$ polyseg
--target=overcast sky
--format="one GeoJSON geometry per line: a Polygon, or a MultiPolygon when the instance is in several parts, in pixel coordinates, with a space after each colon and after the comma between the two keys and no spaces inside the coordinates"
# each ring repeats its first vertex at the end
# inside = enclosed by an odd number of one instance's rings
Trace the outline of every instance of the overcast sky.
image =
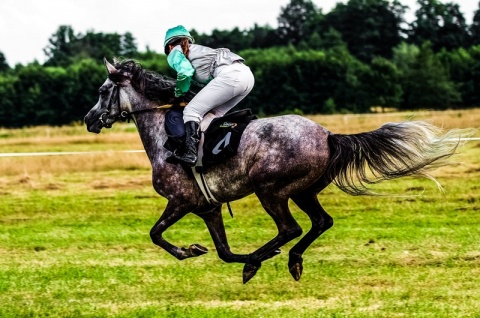
{"type": "MultiPolygon", "coordinates": [[[[84,33],[90,30],[97,32],[123,34],[130,31],[137,41],[138,50],[144,51],[147,46],[152,50],[161,52],[165,32],[170,27],[182,24],[189,29],[193,28],[202,33],[210,33],[213,29],[230,30],[234,28],[249,29],[256,23],[262,26],[267,24],[273,27],[277,27],[277,21],[281,8],[288,4],[291,0],[243,0],[237,1],[223,0],[65,0],[0,0],[0,51],[4,53],[8,63],[12,66],[18,63],[27,64],[36,60],[42,63],[46,60],[43,50],[48,44],[48,40],[60,25],[70,25],[76,33],[84,33]]],[[[474,12],[478,7],[478,0],[461,0],[453,1],[443,0],[442,3],[451,2],[459,3],[469,25],[474,12]]],[[[314,0],[314,3],[326,13],[330,12],[337,2],[347,2],[334,0],[314,0]]],[[[403,4],[409,6],[411,10],[406,17],[412,17],[416,4],[416,0],[399,0],[403,4]]]]}

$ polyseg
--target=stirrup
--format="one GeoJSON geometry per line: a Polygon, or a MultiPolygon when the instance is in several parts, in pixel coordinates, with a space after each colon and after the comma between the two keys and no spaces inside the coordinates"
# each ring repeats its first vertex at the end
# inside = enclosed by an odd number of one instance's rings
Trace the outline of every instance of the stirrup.
{"type": "Polygon", "coordinates": [[[187,164],[187,165],[192,167],[196,165],[195,164],[198,158],[198,156],[194,154],[185,153],[181,156],[178,156],[174,154],[176,160],[177,160],[181,163],[187,164]]]}
{"type": "Polygon", "coordinates": [[[178,154],[177,151],[173,151],[171,155],[167,157],[166,162],[174,164],[185,164],[192,167],[195,166],[196,160],[197,162],[198,156],[195,154],[190,154],[186,152],[178,154]],[[195,161],[190,160],[188,159],[192,159],[195,161]],[[189,158],[189,157],[193,157],[194,158],[189,158]]]}
{"type": "Polygon", "coordinates": [[[176,153],[178,149],[174,150],[176,151],[171,152],[171,154],[166,158],[166,162],[172,164],[177,164],[181,163],[178,159],[178,155],[176,155],[176,153]]]}

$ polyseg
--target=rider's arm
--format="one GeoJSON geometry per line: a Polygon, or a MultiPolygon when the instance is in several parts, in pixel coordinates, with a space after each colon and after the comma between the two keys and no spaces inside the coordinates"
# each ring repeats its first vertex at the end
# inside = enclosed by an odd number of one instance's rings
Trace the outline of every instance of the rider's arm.
{"type": "Polygon", "coordinates": [[[175,96],[177,97],[181,96],[189,90],[191,82],[191,79],[195,71],[191,63],[185,56],[182,51],[177,49],[173,49],[170,53],[167,58],[168,63],[177,73],[177,78],[175,92],[175,96]]]}

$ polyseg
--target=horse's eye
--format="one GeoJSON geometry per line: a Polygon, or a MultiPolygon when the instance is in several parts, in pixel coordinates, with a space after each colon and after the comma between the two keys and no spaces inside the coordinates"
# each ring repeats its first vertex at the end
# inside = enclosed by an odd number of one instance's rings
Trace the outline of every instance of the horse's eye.
{"type": "Polygon", "coordinates": [[[104,87],[101,87],[99,90],[99,94],[101,95],[105,95],[108,91],[109,90],[104,87]]]}

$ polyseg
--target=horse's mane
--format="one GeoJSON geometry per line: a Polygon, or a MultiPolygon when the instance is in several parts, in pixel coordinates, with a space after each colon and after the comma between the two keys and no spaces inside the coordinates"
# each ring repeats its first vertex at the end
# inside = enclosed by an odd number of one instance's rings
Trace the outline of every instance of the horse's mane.
{"type": "MultiPolygon", "coordinates": [[[[118,81],[123,74],[128,73],[131,78],[131,84],[136,91],[142,94],[150,100],[154,101],[169,102],[174,96],[174,92],[176,81],[171,78],[143,68],[139,62],[131,59],[127,59],[125,60],[115,60],[115,68],[120,71],[118,74],[110,74],[110,78],[114,81],[118,81]]],[[[194,92],[190,91],[183,96],[184,100],[188,102],[195,96],[194,92]]]]}

